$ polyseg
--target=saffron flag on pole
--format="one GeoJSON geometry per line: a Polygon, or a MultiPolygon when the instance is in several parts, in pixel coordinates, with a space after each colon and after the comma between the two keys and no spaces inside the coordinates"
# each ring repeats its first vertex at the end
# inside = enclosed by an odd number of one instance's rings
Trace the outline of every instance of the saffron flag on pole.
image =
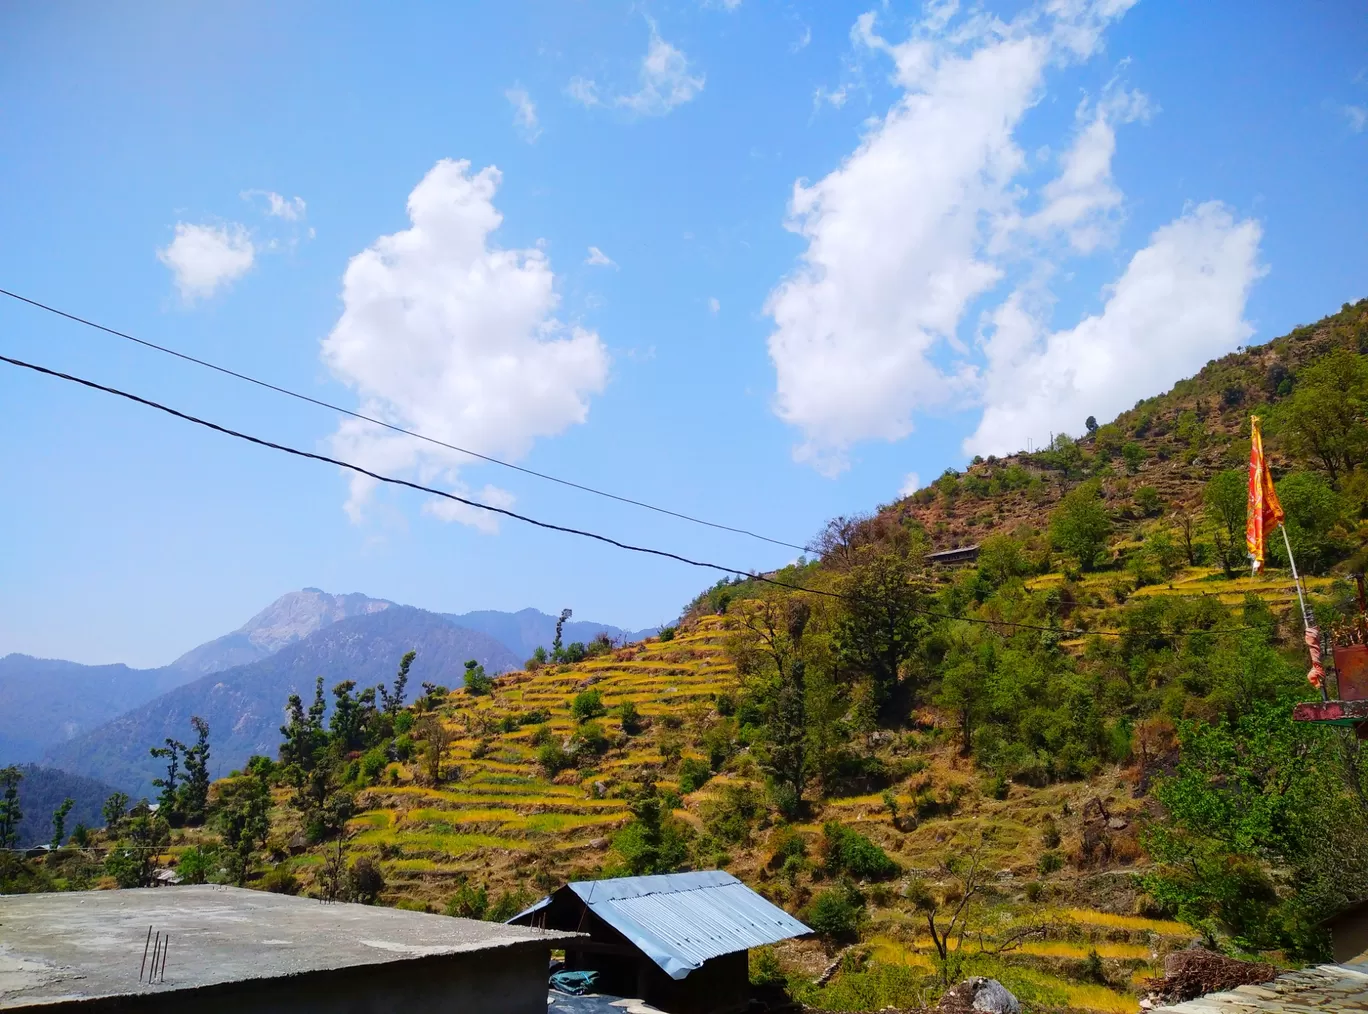
{"type": "Polygon", "coordinates": [[[1247,541],[1248,551],[1252,561],[1253,572],[1257,574],[1263,567],[1265,559],[1265,535],[1284,521],[1284,514],[1276,494],[1266,458],[1263,450],[1260,419],[1256,416],[1251,416],[1251,445],[1248,484],[1247,541]]]}

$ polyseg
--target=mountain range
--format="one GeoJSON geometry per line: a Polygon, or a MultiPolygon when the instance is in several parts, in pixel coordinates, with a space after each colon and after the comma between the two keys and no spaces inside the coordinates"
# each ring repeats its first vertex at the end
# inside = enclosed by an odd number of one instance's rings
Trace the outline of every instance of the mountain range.
{"type": "MultiPolygon", "coordinates": [[[[137,796],[149,792],[158,768],[146,751],[166,738],[189,739],[189,716],[198,714],[211,724],[215,776],[240,765],[254,752],[274,753],[283,706],[290,692],[311,697],[315,676],[323,675],[327,689],[345,678],[364,686],[391,679],[400,657],[411,648],[419,652],[410,683],[415,689],[424,680],[452,686],[461,684],[466,659],[476,659],[492,674],[516,668],[539,646],[551,646],[557,618],[530,608],[514,613],[483,611],[457,615],[434,613],[359,594],[333,595],[313,587],[283,595],[238,629],[188,651],[167,666],[140,670],[121,665],[92,666],[15,654],[0,658],[0,764],[36,761],[113,784],[137,796]]],[[[638,639],[653,631],[634,632],[586,621],[569,621],[564,628],[564,641],[587,641],[602,632],[615,638],[638,639]]]]}

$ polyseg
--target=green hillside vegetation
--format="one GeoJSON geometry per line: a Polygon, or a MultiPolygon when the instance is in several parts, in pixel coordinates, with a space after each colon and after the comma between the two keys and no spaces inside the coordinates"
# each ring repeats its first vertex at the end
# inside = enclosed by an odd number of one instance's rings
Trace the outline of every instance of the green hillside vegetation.
{"type": "Polygon", "coordinates": [[[1349,574],[1363,555],[1368,474],[1368,300],[1265,346],[1239,351],[1109,423],[1035,453],[979,462],[867,517],[832,521],[809,558],[768,576],[721,582],[690,603],[679,624],[639,644],[561,643],[517,672],[489,679],[473,664],[462,689],[407,689],[408,656],[387,684],[291,699],[280,751],[211,786],[202,808],[190,782],[171,778],[156,815],[139,807],[79,847],[0,871],[10,889],[143,883],[163,863],[184,877],[501,919],[569,879],[723,866],[817,929],[818,937],[752,953],[753,979],[784,984],[797,999],[830,1011],[920,1005],[968,973],[997,976],[1032,1009],[1134,1010],[1142,979],[1158,974],[1164,954],[1193,942],[1291,965],[1328,956],[1321,919],[1352,899],[1345,885],[1368,883],[1368,776],[1351,731],[1291,723],[1292,704],[1312,697],[1294,592],[1282,556],[1252,579],[1242,555],[1248,414],[1261,414],[1294,546],[1322,626],[1344,622],[1355,606],[1349,574]],[[927,563],[931,550],[980,543],[977,563],[952,570],[927,563]],[[839,953],[839,969],[822,987],[813,982],[839,953]]]}

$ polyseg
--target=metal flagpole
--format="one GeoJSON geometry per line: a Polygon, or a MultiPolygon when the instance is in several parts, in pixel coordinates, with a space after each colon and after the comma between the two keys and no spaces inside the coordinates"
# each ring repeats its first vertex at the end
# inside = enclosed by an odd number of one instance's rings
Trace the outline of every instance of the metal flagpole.
{"type": "MultiPolygon", "coordinates": [[[[1291,570],[1303,619],[1304,631],[1310,631],[1312,628],[1295,562],[1285,524],[1280,523],[1279,527],[1282,533],[1287,551],[1291,570]]],[[[1320,689],[1323,700],[1329,700],[1324,678],[1322,678],[1320,689]]],[[[1324,648],[1323,643],[1320,647],[1323,653],[1324,648]]],[[[1338,670],[1336,676],[1338,680],[1338,670]]]]}

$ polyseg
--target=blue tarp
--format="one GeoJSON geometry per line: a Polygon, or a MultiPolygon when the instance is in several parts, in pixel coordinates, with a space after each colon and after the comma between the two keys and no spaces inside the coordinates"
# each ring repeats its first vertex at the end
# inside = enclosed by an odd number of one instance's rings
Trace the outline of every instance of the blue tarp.
{"type": "Polygon", "coordinates": [[[572,995],[581,995],[593,991],[597,985],[598,973],[594,971],[558,971],[550,975],[549,980],[551,987],[560,992],[572,995]]]}

